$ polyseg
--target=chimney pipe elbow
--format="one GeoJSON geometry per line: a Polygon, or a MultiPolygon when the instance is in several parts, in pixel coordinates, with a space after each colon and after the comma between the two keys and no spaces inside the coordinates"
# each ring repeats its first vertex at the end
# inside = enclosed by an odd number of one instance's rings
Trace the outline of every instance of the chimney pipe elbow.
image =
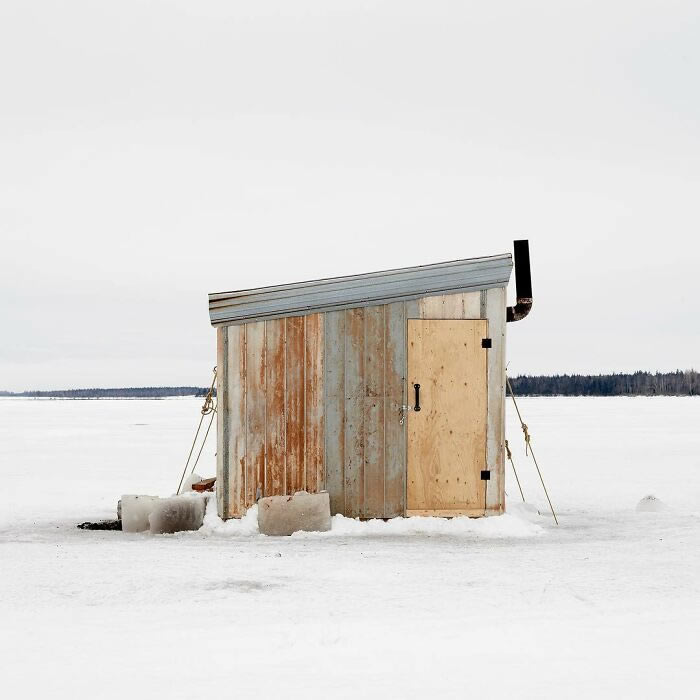
{"type": "Polygon", "coordinates": [[[516,240],[514,243],[514,262],[517,300],[515,306],[507,306],[506,322],[514,322],[524,319],[529,313],[532,307],[533,299],[531,281],[531,275],[529,251],[529,244],[528,240],[516,240]]]}

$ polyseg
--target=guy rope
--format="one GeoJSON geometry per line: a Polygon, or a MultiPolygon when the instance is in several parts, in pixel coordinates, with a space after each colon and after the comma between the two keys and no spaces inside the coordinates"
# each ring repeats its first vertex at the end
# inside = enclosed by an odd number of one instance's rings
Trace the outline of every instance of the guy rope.
{"type": "Polygon", "coordinates": [[[510,450],[508,441],[506,438],[505,442],[505,446],[507,457],[511,464],[516,480],[523,502],[525,502],[525,498],[514,463],[511,450],[510,450]]]}
{"type": "MultiPolygon", "coordinates": [[[[558,526],[558,521],[543,479],[542,474],[534,453],[531,442],[531,437],[528,430],[528,426],[524,422],[517,404],[512,386],[509,377],[505,378],[520,422],[524,437],[526,446],[526,455],[529,453],[532,457],[547,500],[555,522],[558,526]]],[[[512,465],[512,456],[506,442],[506,448],[512,465]]],[[[520,487],[519,479],[518,486],[520,487]]]]}
{"type": "Polygon", "coordinates": [[[213,368],[213,379],[209,390],[205,398],[205,401],[201,409],[201,415],[194,439],[185,464],[178,488],[176,493],[179,494],[202,426],[204,419],[206,415],[211,415],[203,440],[198,452],[190,473],[194,472],[205,444],[217,410],[213,397],[217,373],[217,367],[213,368]]]}

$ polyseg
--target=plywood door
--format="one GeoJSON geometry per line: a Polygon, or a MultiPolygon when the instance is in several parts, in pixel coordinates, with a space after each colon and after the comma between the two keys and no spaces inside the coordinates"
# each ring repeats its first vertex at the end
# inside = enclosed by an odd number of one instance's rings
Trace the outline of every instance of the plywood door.
{"type": "Polygon", "coordinates": [[[408,515],[426,514],[439,515],[482,515],[485,511],[485,484],[480,475],[486,468],[487,397],[487,364],[488,350],[482,347],[482,339],[488,337],[488,320],[408,320],[408,381],[407,394],[411,407],[415,402],[414,384],[420,384],[420,411],[408,411],[407,510],[408,515]]]}

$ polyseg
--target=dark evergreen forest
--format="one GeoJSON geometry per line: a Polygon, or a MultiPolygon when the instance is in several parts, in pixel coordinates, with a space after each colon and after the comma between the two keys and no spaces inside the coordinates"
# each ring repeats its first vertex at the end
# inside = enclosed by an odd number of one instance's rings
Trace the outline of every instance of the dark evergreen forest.
{"type": "MultiPolygon", "coordinates": [[[[700,394],[700,375],[695,370],[660,373],[638,371],[630,374],[620,373],[601,375],[585,375],[571,374],[544,376],[523,375],[510,378],[517,396],[630,396],[634,395],[651,396],[659,395],[672,396],[694,396],[700,394]]],[[[206,396],[208,387],[181,386],[175,387],[95,388],[41,391],[36,390],[14,393],[0,390],[0,396],[13,397],[80,399],[119,398],[160,398],[184,396],[206,396]]]]}
{"type": "Polygon", "coordinates": [[[525,396],[529,395],[548,396],[562,395],[567,396],[629,396],[633,395],[652,396],[658,395],[673,396],[699,395],[700,391],[699,373],[693,370],[687,371],[679,371],[664,373],[654,373],[639,371],[630,374],[620,373],[601,375],[583,375],[519,376],[511,378],[514,394],[525,396]]]}

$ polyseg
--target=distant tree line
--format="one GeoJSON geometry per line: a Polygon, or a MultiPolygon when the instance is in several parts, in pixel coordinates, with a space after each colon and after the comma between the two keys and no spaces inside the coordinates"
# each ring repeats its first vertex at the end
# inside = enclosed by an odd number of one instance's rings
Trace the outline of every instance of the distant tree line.
{"type": "MultiPolygon", "coordinates": [[[[583,375],[573,374],[538,376],[523,375],[510,378],[514,391],[518,396],[613,396],[632,395],[653,396],[657,395],[676,396],[700,395],[700,374],[693,370],[655,373],[639,371],[629,374],[620,373],[601,375],[583,375]]],[[[181,386],[170,387],[98,388],[16,392],[0,391],[0,396],[14,397],[77,399],[115,398],[160,398],[189,396],[202,397],[207,394],[208,387],[181,386]]]]}
{"type": "Polygon", "coordinates": [[[80,399],[111,398],[157,398],[191,396],[203,397],[208,393],[208,387],[182,386],[180,387],[143,387],[121,388],[95,388],[60,390],[14,392],[0,391],[0,396],[13,397],[80,399]]]}
{"type": "Polygon", "coordinates": [[[700,381],[698,372],[693,370],[685,371],[679,371],[663,373],[654,373],[639,371],[630,374],[620,373],[601,375],[572,375],[532,376],[526,375],[510,378],[516,395],[527,396],[629,396],[633,395],[650,396],[660,395],[669,396],[695,396],[700,394],[700,381]]]}

